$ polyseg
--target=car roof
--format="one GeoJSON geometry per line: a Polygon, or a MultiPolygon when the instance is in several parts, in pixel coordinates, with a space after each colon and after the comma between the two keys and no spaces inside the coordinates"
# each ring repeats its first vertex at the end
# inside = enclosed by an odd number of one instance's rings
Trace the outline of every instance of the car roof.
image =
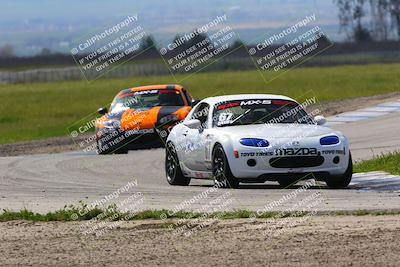
{"type": "Polygon", "coordinates": [[[283,95],[263,94],[237,94],[235,95],[228,95],[209,97],[207,98],[202,100],[202,102],[206,102],[211,105],[214,105],[221,102],[238,100],[257,99],[268,99],[287,100],[296,102],[295,100],[283,95]]]}
{"type": "Polygon", "coordinates": [[[176,84],[161,84],[159,85],[151,85],[135,87],[130,88],[121,90],[118,94],[119,95],[120,95],[133,92],[149,90],[165,90],[163,89],[172,90],[181,90],[184,88],[180,85],[176,84]]]}
{"type": "Polygon", "coordinates": [[[142,86],[130,88],[131,93],[132,92],[146,90],[159,90],[168,89],[172,90],[176,89],[180,90],[184,88],[180,85],[174,84],[162,84],[160,85],[152,85],[142,86]]]}

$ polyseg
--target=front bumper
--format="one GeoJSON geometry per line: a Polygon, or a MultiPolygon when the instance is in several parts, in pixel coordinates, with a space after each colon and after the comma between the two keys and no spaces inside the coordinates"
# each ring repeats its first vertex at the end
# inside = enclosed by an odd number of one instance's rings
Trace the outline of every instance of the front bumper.
{"type": "Polygon", "coordinates": [[[110,129],[102,130],[97,131],[96,136],[97,140],[101,143],[102,149],[107,150],[130,150],[142,148],[153,147],[159,147],[163,145],[163,142],[158,133],[153,129],[146,129],[135,131],[122,131],[110,129]]]}
{"type": "Polygon", "coordinates": [[[229,163],[232,173],[236,178],[243,179],[278,180],[285,177],[289,177],[299,179],[308,179],[325,180],[335,176],[339,176],[345,173],[349,163],[349,151],[345,144],[341,143],[326,147],[309,145],[308,147],[315,147],[317,154],[309,155],[277,155],[276,153],[260,148],[237,147],[234,149],[238,151],[239,156],[237,159],[234,155],[234,150],[226,153],[231,153],[228,157],[229,163]]]}

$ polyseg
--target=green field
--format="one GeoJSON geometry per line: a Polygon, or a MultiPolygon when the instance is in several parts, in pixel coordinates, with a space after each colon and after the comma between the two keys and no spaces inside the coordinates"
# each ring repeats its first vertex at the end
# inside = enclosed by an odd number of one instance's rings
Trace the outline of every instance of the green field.
{"type": "Polygon", "coordinates": [[[371,160],[363,161],[359,163],[357,163],[354,167],[354,172],[360,172],[381,171],[385,171],[391,174],[398,175],[400,175],[400,152],[396,152],[398,153],[391,153],[386,155],[382,155],[375,158],[371,160]]]}
{"type": "MultiPolygon", "coordinates": [[[[0,85],[0,144],[67,135],[69,126],[84,117],[94,113],[98,107],[108,105],[116,93],[122,89],[142,85],[166,83],[175,83],[172,76],[133,77],[129,79],[97,80],[92,82],[82,81],[59,82],[43,84],[32,84],[0,85]]],[[[350,66],[317,68],[298,68],[284,73],[272,82],[266,83],[257,71],[198,73],[186,79],[181,83],[197,98],[202,98],[212,95],[239,93],[261,93],[284,94],[300,100],[313,94],[317,96],[319,101],[326,101],[382,94],[399,91],[400,85],[400,64],[384,65],[350,66]]],[[[177,76],[177,80],[182,80],[184,76],[177,76]]]]}

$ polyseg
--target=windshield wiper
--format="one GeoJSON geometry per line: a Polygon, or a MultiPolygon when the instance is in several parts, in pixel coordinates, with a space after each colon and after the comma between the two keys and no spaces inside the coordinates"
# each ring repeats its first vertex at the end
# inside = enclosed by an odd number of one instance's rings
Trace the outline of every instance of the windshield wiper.
{"type": "Polygon", "coordinates": [[[226,124],[218,125],[218,127],[235,126],[239,126],[248,125],[259,124],[257,123],[252,122],[248,123],[244,123],[232,124],[233,123],[226,124]]]}
{"type": "Polygon", "coordinates": [[[242,114],[233,120],[232,121],[230,124],[233,125],[235,125],[233,124],[244,116],[248,114],[251,110],[252,109],[249,109],[247,110],[242,114]]]}

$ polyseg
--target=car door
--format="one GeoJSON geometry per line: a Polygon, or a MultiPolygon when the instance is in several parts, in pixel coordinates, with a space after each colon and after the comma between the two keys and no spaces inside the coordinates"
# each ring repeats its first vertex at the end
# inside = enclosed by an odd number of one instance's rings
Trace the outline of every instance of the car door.
{"type": "Polygon", "coordinates": [[[207,103],[201,103],[198,110],[195,114],[197,119],[201,122],[201,129],[190,129],[188,132],[188,137],[192,144],[191,150],[192,166],[191,170],[202,171],[207,171],[205,160],[205,145],[207,132],[208,118],[209,111],[210,107],[207,103]]]}
{"type": "Polygon", "coordinates": [[[201,124],[201,129],[190,129],[186,126],[186,137],[188,141],[187,144],[187,162],[186,166],[192,170],[197,171],[206,171],[205,156],[205,132],[207,129],[207,122],[209,110],[209,105],[206,103],[201,103],[195,111],[191,119],[196,119],[200,120],[201,124]]]}

